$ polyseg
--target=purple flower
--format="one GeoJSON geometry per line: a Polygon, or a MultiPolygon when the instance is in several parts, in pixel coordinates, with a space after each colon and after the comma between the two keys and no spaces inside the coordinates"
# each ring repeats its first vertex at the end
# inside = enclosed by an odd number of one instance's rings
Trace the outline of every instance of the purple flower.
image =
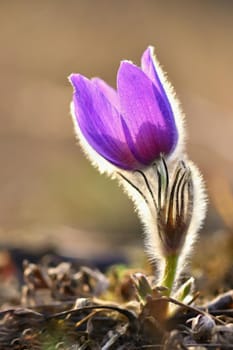
{"type": "Polygon", "coordinates": [[[117,91],[112,88],[99,78],[94,78],[90,80],[79,74],[71,74],[70,80],[74,88],[73,100],[74,106],[74,111],[78,126],[85,139],[94,150],[111,163],[122,169],[131,170],[139,169],[149,165],[160,157],[161,154],[167,156],[172,153],[176,146],[178,141],[178,132],[173,111],[167,94],[159,77],[151,46],[142,54],[141,65],[141,69],[128,61],[121,62],[117,76],[117,91]]]}

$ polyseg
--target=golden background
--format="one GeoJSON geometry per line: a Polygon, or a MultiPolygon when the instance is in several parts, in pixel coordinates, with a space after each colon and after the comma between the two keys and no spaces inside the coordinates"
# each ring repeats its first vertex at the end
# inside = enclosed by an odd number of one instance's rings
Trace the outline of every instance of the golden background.
{"type": "Polygon", "coordinates": [[[231,226],[233,211],[231,192],[233,168],[233,115],[233,76],[232,72],[233,54],[233,1],[185,1],[121,0],[117,1],[63,0],[0,0],[0,88],[0,165],[0,241],[2,246],[9,245],[27,247],[34,244],[37,248],[51,244],[62,251],[76,256],[97,255],[107,251],[115,254],[120,249],[137,246],[142,247],[140,225],[131,203],[114,182],[98,174],[85,158],[76,143],[69,111],[72,89],[66,77],[72,72],[78,72],[89,77],[98,76],[115,86],[116,73],[121,59],[129,59],[139,64],[141,54],[148,45],[154,45],[158,57],[175,89],[185,111],[188,137],[187,146],[191,158],[203,172],[207,185],[210,199],[209,212],[202,236],[231,226]]]}

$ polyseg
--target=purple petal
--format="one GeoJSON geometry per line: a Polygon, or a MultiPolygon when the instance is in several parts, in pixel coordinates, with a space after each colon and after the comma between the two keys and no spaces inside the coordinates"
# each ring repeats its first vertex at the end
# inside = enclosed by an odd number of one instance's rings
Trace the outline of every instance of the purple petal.
{"type": "Polygon", "coordinates": [[[138,164],[137,160],[132,155],[126,142],[122,127],[121,116],[112,104],[108,100],[95,83],[78,74],[71,74],[70,80],[74,88],[74,93],[73,97],[75,113],[80,130],[88,142],[95,150],[97,152],[110,162],[124,169],[134,169],[138,164]]]}
{"type": "Polygon", "coordinates": [[[149,46],[144,52],[141,58],[141,67],[143,71],[148,77],[148,78],[152,80],[154,84],[160,93],[164,94],[164,90],[161,83],[158,75],[156,69],[156,63],[153,56],[153,47],[149,46]]]}
{"type": "Polygon", "coordinates": [[[124,120],[123,126],[126,138],[131,151],[136,159],[143,164],[148,165],[154,160],[159,157],[161,153],[167,155],[172,151],[176,144],[177,140],[177,131],[169,103],[167,101],[166,96],[160,94],[153,83],[141,69],[126,61],[123,61],[118,72],[118,79],[117,84],[122,116],[124,120]]]}
{"type": "Polygon", "coordinates": [[[115,90],[104,81],[101,79],[97,77],[93,78],[91,80],[101,91],[111,104],[118,110],[119,110],[119,99],[116,90],[115,90]]]}

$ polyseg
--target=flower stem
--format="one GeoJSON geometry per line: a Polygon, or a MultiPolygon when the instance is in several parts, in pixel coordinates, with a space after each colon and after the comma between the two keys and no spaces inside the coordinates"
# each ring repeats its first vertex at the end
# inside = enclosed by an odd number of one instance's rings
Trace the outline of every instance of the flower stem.
{"type": "Polygon", "coordinates": [[[165,292],[166,297],[167,296],[169,296],[173,287],[176,273],[178,260],[178,255],[174,254],[172,254],[165,257],[165,265],[164,272],[162,280],[162,286],[163,286],[169,289],[165,292]]]}

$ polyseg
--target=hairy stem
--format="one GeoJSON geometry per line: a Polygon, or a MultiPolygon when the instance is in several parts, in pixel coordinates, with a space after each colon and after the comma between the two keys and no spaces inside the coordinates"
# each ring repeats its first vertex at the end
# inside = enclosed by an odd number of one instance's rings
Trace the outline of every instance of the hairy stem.
{"type": "Polygon", "coordinates": [[[165,257],[165,266],[163,274],[162,281],[161,285],[167,288],[167,291],[165,291],[165,295],[168,296],[170,296],[172,288],[174,284],[177,268],[178,259],[178,255],[176,254],[172,254],[165,257]]]}

